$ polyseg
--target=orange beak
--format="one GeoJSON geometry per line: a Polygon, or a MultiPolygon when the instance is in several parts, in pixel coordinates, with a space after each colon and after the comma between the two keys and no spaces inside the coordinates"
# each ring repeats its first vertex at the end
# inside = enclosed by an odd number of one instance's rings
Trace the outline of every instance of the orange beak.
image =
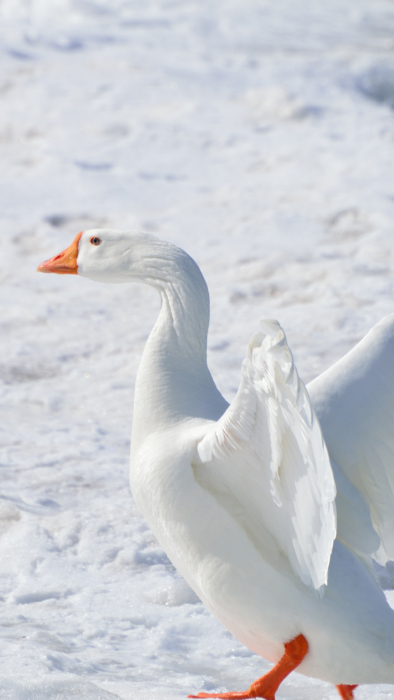
{"type": "Polygon", "coordinates": [[[79,241],[82,235],[81,231],[75,238],[69,247],[58,255],[51,258],[41,263],[37,268],[37,272],[63,274],[77,274],[78,267],[77,262],[79,241]]]}

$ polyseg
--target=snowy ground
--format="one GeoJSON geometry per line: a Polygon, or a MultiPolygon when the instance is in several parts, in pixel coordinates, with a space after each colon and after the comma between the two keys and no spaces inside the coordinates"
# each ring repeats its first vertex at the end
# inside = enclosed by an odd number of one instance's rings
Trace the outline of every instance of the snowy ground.
{"type": "MultiPolygon", "coordinates": [[[[65,248],[80,229],[100,225],[147,230],[183,246],[199,263],[211,288],[212,310],[209,361],[217,383],[228,399],[234,395],[246,344],[262,317],[277,317],[286,330],[302,377],[308,381],[346,352],[377,320],[394,311],[394,6],[391,0],[276,0],[0,0],[0,209],[2,236],[0,320],[3,340],[0,362],[1,393],[0,590],[0,698],[12,700],[174,699],[202,689],[246,687],[269,666],[244,648],[214,621],[173,569],[135,508],[128,486],[128,455],[134,381],[141,352],[159,308],[154,292],[143,287],[101,286],[81,278],[35,275],[36,264],[65,248]]],[[[281,688],[277,698],[312,700],[336,697],[335,687],[294,674],[281,688]]],[[[390,685],[357,689],[358,700],[394,697],[390,685]]]]}

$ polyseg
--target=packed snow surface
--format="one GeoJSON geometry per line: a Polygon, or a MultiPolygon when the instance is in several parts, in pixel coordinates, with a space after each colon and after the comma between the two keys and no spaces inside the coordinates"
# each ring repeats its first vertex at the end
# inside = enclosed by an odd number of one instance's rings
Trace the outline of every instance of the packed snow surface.
{"type": "MultiPolygon", "coordinates": [[[[128,484],[128,458],[134,382],[141,353],[159,309],[155,291],[135,285],[101,285],[82,278],[35,274],[36,264],[66,248],[81,229],[99,226],[150,231],[183,247],[198,261],[209,285],[213,304],[208,360],[216,382],[228,400],[234,396],[247,343],[262,318],[277,318],[285,329],[301,375],[307,382],[348,351],[380,318],[394,311],[394,6],[391,0],[276,0],[1,0],[0,5],[0,209],[2,232],[1,279],[1,408],[0,575],[1,587],[0,698],[12,700],[170,699],[209,689],[242,690],[270,666],[243,647],[214,620],[174,570],[133,503],[128,484]]],[[[337,697],[335,687],[294,674],[281,687],[277,698],[312,700],[337,697]]],[[[365,686],[356,691],[357,699],[394,697],[391,686],[365,686]]],[[[394,580],[388,569],[383,575],[388,588],[394,580]]]]}

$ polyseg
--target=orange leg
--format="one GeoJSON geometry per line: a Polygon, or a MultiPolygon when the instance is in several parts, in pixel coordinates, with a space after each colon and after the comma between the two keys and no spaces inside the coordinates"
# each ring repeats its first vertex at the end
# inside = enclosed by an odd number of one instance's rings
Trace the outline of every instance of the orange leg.
{"type": "Polygon", "coordinates": [[[192,695],[187,696],[190,698],[221,698],[227,700],[240,700],[259,697],[268,700],[275,700],[275,694],[280,684],[301,662],[305,656],[308,650],[308,643],[304,636],[300,633],[296,638],[285,644],[285,653],[278,663],[266,674],[251,685],[249,689],[245,691],[216,694],[212,693],[200,693],[196,696],[192,695]]]}
{"type": "Polygon", "coordinates": [[[346,685],[342,684],[336,686],[339,693],[342,699],[343,700],[353,700],[353,690],[358,686],[356,685],[346,685]]]}

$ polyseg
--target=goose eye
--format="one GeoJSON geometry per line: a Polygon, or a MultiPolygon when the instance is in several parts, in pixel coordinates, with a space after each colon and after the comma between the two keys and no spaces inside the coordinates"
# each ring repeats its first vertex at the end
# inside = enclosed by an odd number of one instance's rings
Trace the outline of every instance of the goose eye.
{"type": "Polygon", "coordinates": [[[100,244],[101,243],[101,239],[97,237],[92,237],[90,240],[90,242],[91,244],[96,246],[100,244]]]}

